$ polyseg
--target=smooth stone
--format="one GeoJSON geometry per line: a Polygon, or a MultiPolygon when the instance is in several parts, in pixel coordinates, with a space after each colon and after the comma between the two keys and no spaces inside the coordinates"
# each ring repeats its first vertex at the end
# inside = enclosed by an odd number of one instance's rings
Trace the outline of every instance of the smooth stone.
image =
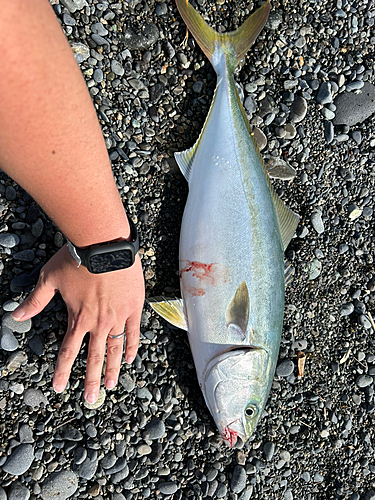
{"type": "Polygon", "coordinates": [[[354,305],[351,303],[346,303],[341,306],[340,313],[341,316],[347,316],[353,313],[354,311],[354,305]]]}
{"type": "Polygon", "coordinates": [[[9,328],[5,326],[2,326],[0,330],[0,348],[6,351],[10,352],[14,351],[19,348],[19,343],[17,339],[9,328]]]}
{"type": "Polygon", "coordinates": [[[360,388],[364,388],[369,386],[373,384],[374,380],[371,376],[365,374],[360,376],[356,379],[356,385],[360,388]]]}
{"type": "Polygon", "coordinates": [[[90,28],[92,33],[102,36],[106,36],[108,33],[108,31],[101,22],[97,22],[97,23],[92,24],[90,28]]]}
{"type": "Polygon", "coordinates": [[[100,462],[101,467],[105,469],[109,469],[114,466],[117,460],[116,454],[110,452],[106,454],[100,462]]]}
{"type": "Polygon", "coordinates": [[[26,486],[21,483],[17,481],[13,483],[9,492],[8,499],[9,500],[28,500],[30,497],[30,491],[26,486]]]}
{"type": "Polygon", "coordinates": [[[25,473],[30,467],[34,459],[34,447],[30,444],[21,444],[13,450],[11,454],[7,459],[5,463],[2,467],[4,471],[15,476],[19,476],[25,473]]]}
{"type": "Polygon", "coordinates": [[[87,456],[87,451],[86,449],[82,447],[78,447],[75,452],[73,461],[75,465],[79,465],[83,463],[87,456]]]}
{"type": "Polygon", "coordinates": [[[313,259],[309,266],[309,280],[311,281],[317,278],[321,273],[322,268],[322,264],[320,260],[316,258],[314,259],[313,259]]]}
{"type": "Polygon", "coordinates": [[[268,461],[272,460],[275,450],[275,443],[273,442],[268,442],[264,445],[263,450],[264,454],[267,461],[268,461]]]}
{"type": "Polygon", "coordinates": [[[145,444],[141,444],[137,449],[138,454],[142,456],[148,455],[151,453],[152,449],[149,445],[145,444]]]}
{"type": "Polygon", "coordinates": [[[44,482],[42,486],[41,496],[43,500],[67,500],[72,497],[78,488],[78,479],[77,475],[68,469],[49,475],[44,482]]]}
{"type": "Polygon", "coordinates": [[[324,232],[324,225],[322,219],[322,215],[318,212],[314,212],[311,216],[311,222],[313,227],[318,234],[320,234],[324,232]]]}
{"type": "Polygon", "coordinates": [[[358,81],[349,82],[346,86],[346,90],[349,91],[358,90],[363,88],[364,84],[365,83],[361,80],[356,80],[358,81]]]}
{"type": "Polygon", "coordinates": [[[257,106],[257,105],[253,97],[251,96],[246,97],[246,98],[244,102],[244,106],[247,112],[251,115],[256,112],[257,106]]]}
{"type": "Polygon", "coordinates": [[[327,108],[323,107],[325,108],[322,108],[321,112],[323,116],[326,120],[331,120],[335,117],[335,113],[327,108]]]}
{"type": "Polygon", "coordinates": [[[132,392],[135,386],[135,383],[132,377],[126,372],[119,376],[119,382],[121,385],[125,390],[125,391],[129,393],[132,392]]]}
{"type": "Polygon", "coordinates": [[[79,478],[80,477],[87,480],[91,480],[95,475],[98,465],[98,455],[96,451],[94,450],[89,449],[87,455],[86,459],[84,460],[78,469],[79,478]]]}
{"type": "Polygon", "coordinates": [[[34,441],[33,433],[33,429],[28,425],[26,424],[22,424],[19,430],[19,439],[21,444],[32,444],[34,441]]]}
{"type": "Polygon", "coordinates": [[[31,249],[27,249],[19,252],[17,252],[13,254],[13,258],[16,260],[19,260],[25,262],[31,262],[34,260],[35,256],[35,254],[33,250],[31,249]]]}
{"type": "Polygon", "coordinates": [[[35,334],[29,341],[27,345],[37,356],[39,356],[43,355],[44,351],[44,346],[43,341],[41,335],[35,334]]]}
{"type": "Polygon", "coordinates": [[[233,471],[233,473],[231,481],[231,490],[235,493],[241,493],[246,486],[246,478],[247,480],[246,472],[245,468],[239,465],[236,465],[233,471]]]}
{"type": "Polygon", "coordinates": [[[110,475],[118,473],[122,471],[127,465],[127,461],[125,458],[121,457],[122,458],[118,458],[116,462],[113,466],[109,468],[105,471],[107,475],[110,475]]]}
{"type": "Polygon", "coordinates": [[[124,33],[121,39],[125,47],[131,50],[140,50],[149,48],[155,44],[159,37],[159,30],[155,24],[150,23],[144,27],[141,34],[136,34],[131,28],[127,28],[124,33]]]}
{"type": "Polygon", "coordinates": [[[124,68],[122,67],[121,63],[115,60],[112,60],[111,63],[111,69],[114,74],[118,76],[123,76],[124,72],[124,68]]]}
{"type": "Polygon", "coordinates": [[[288,360],[284,360],[277,366],[276,371],[276,375],[282,377],[287,377],[293,373],[294,369],[294,364],[292,360],[286,359],[288,360]]]}
{"type": "Polygon", "coordinates": [[[369,82],[365,82],[364,86],[358,94],[351,92],[344,92],[338,95],[338,96],[335,100],[336,109],[335,118],[332,122],[336,125],[345,125],[352,126],[358,123],[362,123],[375,112],[375,86],[369,82]]]}
{"type": "Polygon", "coordinates": [[[83,440],[83,436],[80,430],[77,429],[71,425],[67,425],[69,426],[66,426],[62,434],[62,439],[69,441],[78,442],[83,440]]]}
{"type": "Polygon", "coordinates": [[[11,313],[7,313],[3,316],[2,320],[2,324],[3,328],[4,326],[8,328],[13,332],[20,333],[25,333],[29,331],[31,329],[32,325],[32,320],[28,319],[24,321],[17,321],[12,318],[11,313]]]}
{"type": "Polygon", "coordinates": [[[23,394],[24,390],[24,386],[22,383],[12,382],[9,387],[10,390],[14,392],[14,393],[19,395],[23,394]]]}
{"type": "Polygon", "coordinates": [[[255,127],[253,129],[254,136],[259,149],[261,152],[267,145],[267,138],[265,134],[259,128],[255,127]]]}
{"type": "Polygon", "coordinates": [[[61,0],[61,4],[65,6],[71,13],[73,13],[84,8],[84,7],[88,5],[86,1],[87,0],[61,0]]]}
{"type": "Polygon", "coordinates": [[[323,82],[320,86],[318,91],[317,98],[316,98],[318,103],[323,105],[332,102],[331,86],[331,82],[323,82]]]}
{"type": "Polygon", "coordinates": [[[161,493],[165,495],[171,495],[177,492],[178,487],[176,483],[172,481],[168,481],[168,482],[159,483],[158,488],[161,493]]]}
{"type": "Polygon", "coordinates": [[[39,218],[32,224],[31,229],[31,233],[35,238],[39,238],[43,232],[44,226],[43,220],[39,218]]]}
{"type": "Polygon", "coordinates": [[[27,361],[28,358],[25,352],[21,351],[14,351],[10,356],[7,363],[6,367],[9,372],[13,372],[17,370],[23,363],[27,361]]]}
{"type": "Polygon", "coordinates": [[[168,11],[167,10],[167,4],[164,2],[160,2],[162,3],[158,3],[155,9],[155,12],[156,16],[161,16],[166,15],[168,11]]]}
{"type": "Polygon", "coordinates": [[[146,425],[145,429],[142,435],[143,439],[148,440],[154,440],[161,439],[163,436],[165,432],[165,426],[163,421],[155,417],[153,417],[150,422],[146,425]]]}
{"type": "Polygon", "coordinates": [[[19,238],[17,235],[9,233],[0,233],[0,245],[6,248],[12,248],[18,245],[19,243],[19,238]]]}
{"type": "Polygon", "coordinates": [[[291,109],[290,118],[291,122],[295,123],[299,123],[300,122],[305,118],[307,111],[307,101],[301,96],[297,96],[294,100],[291,109]]]}
{"type": "Polygon", "coordinates": [[[102,387],[101,386],[99,393],[97,401],[91,404],[84,400],[84,406],[89,409],[97,409],[101,407],[104,403],[106,398],[106,390],[102,387]]]}
{"type": "Polygon", "coordinates": [[[327,143],[328,144],[329,144],[333,141],[334,137],[334,127],[332,122],[330,121],[325,121],[324,124],[324,137],[327,143]]]}
{"type": "Polygon", "coordinates": [[[193,87],[192,88],[195,93],[200,94],[203,88],[204,84],[202,81],[196,81],[193,85],[193,87]]]}
{"type": "Polygon", "coordinates": [[[223,483],[219,483],[215,493],[216,498],[225,498],[227,494],[227,486],[223,483]]]}
{"type": "Polygon", "coordinates": [[[29,388],[31,389],[26,389],[24,393],[24,404],[33,408],[35,408],[39,407],[41,403],[45,403],[43,404],[45,405],[49,404],[47,399],[44,395],[41,390],[37,389],[29,388]]]}
{"type": "Polygon", "coordinates": [[[7,500],[7,495],[4,489],[0,486],[0,500],[7,500]]]}
{"type": "Polygon", "coordinates": [[[5,302],[4,303],[2,306],[4,311],[9,312],[11,312],[15,310],[20,304],[17,302],[10,300],[9,300],[5,302]]]}
{"type": "Polygon", "coordinates": [[[17,197],[17,193],[14,187],[12,186],[7,186],[6,189],[5,195],[6,199],[10,201],[14,201],[16,198],[17,197]]]}

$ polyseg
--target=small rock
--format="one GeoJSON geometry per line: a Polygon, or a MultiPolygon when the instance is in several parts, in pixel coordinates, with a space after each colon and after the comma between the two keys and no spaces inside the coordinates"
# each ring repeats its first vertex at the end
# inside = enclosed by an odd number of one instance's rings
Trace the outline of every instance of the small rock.
{"type": "Polygon", "coordinates": [[[261,152],[267,145],[267,137],[259,128],[255,127],[253,129],[254,136],[259,149],[261,152]]]}
{"type": "Polygon", "coordinates": [[[9,233],[0,233],[0,245],[6,248],[12,248],[18,245],[19,243],[19,238],[17,235],[9,233]]]}
{"type": "Polygon", "coordinates": [[[311,216],[311,222],[313,227],[318,234],[320,234],[324,232],[324,225],[323,223],[321,214],[318,212],[314,212],[311,216]]]}
{"type": "Polygon", "coordinates": [[[324,105],[329,103],[333,100],[331,92],[331,83],[329,82],[324,82],[320,85],[319,90],[317,96],[317,102],[324,105]]]}
{"type": "Polygon", "coordinates": [[[27,357],[26,353],[22,351],[16,351],[11,354],[8,360],[6,367],[9,372],[13,372],[17,370],[22,364],[26,362],[28,358],[27,357]]]}
{"type": "Polygon", "coordinates": [[[169,482],[164,482],[159,484],[158,487],[159,490],[162,494],[167,495],[171,495],[177,492],[178,487],[176,483],[172,481],[167,481],[169,482]]]}
{"type": "Polygon", "coordinates": [[[28,500],[30,497],[30,491],[26,486],[21,483],[17,481],[12,484],[8,497],[8,500],[28,500]]]}
{"type": "Polygon", "coordinates": [[[150,454],[152,450],[150,446],[146,444],[141,444],[137,449],[138,454],[142,456],[148,455],[150,454]]]}
{"type": "Polygon", "coordinates": [[[29,444],[21,444],[14,449],[11,454],[7,459],[5,463],[2,467],[4,471],[15,476],[19,476],[25,473],[30,467],[34,459],[34,447],[29,444]]]}
{"type": "Polygon", "coordinates": [[[327,143],[328,144],[329,144],[333,141],[334,137],[334,127],[332,122],[330,121],[325,121],[324,124],[324,137],[327,143]]]}
{"type": "Polygon", "coordinates": [[[272,459],[274,454],[275,449],[275,445],[274,442],[268,442],[264,445],[263,450],[264,454],[267,461],[273,460],[272,459]]]}
{"type": "Polygon", "coordinates": [[[114,74],[118,76],[123,76],[124,72],[124,69],[121,64],[117,61],[113,59],[111,62],[111,69],[114,74]]]}
{"type": "Polygon", "coordinates": [[[69,470],[63,470],[48,476],[42,485],[41,496],[43,500],[66,500],[72,497],[78,488],[78,477],[72,471],[68,469],[69,470]]]}
{"type": "Polygon", "coordinates": [[[239,465],[236,465],[234,469],[231,481],[231,490],[235,493],[240,493],[245,488],[246,484],[246,473],[245,468],[239,465]]]}
{"type": "Polygon", "coordinates": [[[356,385],[360,388],[364,388],[369,386],[373,384],[374,380],[371,376],[365,374],[360,376],[356,379],[356,385]]]}
{"type": "MultiPolygon", "coordinates": [[[[71,49],[76,60],[78,64],[79,64],[86,60],[90,57],[90,53],[89,46],[88,48],[85,44],[78,42],[74,42],[72,43],[71,44],[71,49]]],[[[37,227],[37,229],[32,230],[32,234],[37,237],[34,233],[38,233],[40,226],[40,222],[37,227]]],[[[43,226],[42,229],[43,231],[43,226]]]]}
{"type": "Polygon", "coordinates": [[[287,377],[293,373],[294,369],[294,364],[292,360],[287,359],[285,360],[284,360],[277,366],[276,371],[276,375],[282,377],[287,377]]]}
{"type": "Polygon", "coordinates": [[[13,258],[16,260],[19,260],[25,262],[32,262],[34,259],[35,255],[33,250],[31,249],[28,249],[17,252],[13,254],[13,258]]]}
{"type": "Polygon", "coordinates": [[[121,385],[125,390],[125,391],[129,393],[132,392],[135,386],[135,383],[132,377],[126,372],[119,376],[119,382],[121,385]]]}
{"type": "Polygon", "coordinates": [[[13,335],[12,331],[7,327],[6,326],[2,326],[0,330],[0,348],[6,351],[10,352],[14,351],[19,348],[19,344],[17,338],[13,335]]]}
{"type": "Polygon", "coordinates": [[[2,325],[3,327],[7,327],[9,329],[13,332],[20,333],[25,333],[29,331],[31,329],[32,325],[32,320],[30,319],[23,321],[17,321],[12,318],[11,313],[8,313],[3,316],[2,321],[2,325]]]}
{"type": "Polygon", "coordinates": [[[291,122],[296,123],[298,123],[302,121],[305,117],[307,112],[307,102],[302,96],[298,96],[294,99],[291,110],[290,117],[291,122]]]}
{"type": "Polygon", "coordinates": [[[351,303],[346,303],[341,306],[340,315],[343,316],[347,316],[353,313],[354,311],[354,305],[351,303]]]}
{"type": "Polygon", "coordinates": [[[97,409],[99,408],[103,405],[106,398],[106,390],[102,387],[101,386],[99,393],[99,395],[97,401],[91,404],[84,400],[84,406],[89,409],[97,409]]]}
{"type": "Polygon", "coordinates": [[[368,82],[366,82],[358,95],[352,92],[344,92],[338,95],[338,96],[335,100],[336,109],[335,118],[333,122],[336,125],[345,125],[352,126],[358,123],[362,123],[375,112],[375,86],[368,82]]]}
{"type": "Polygon", "coordinates": [[[146,425],[145,430],[142,435],[143,439],[148,440],[152,440],[161,439],[163,436],[165,432],[165,426],[163,421],[155,417],[153,417],[150,422],[146,425]]]}
{"type": "Polygon", "coordinates": [[[0,486],[0,500],[7,500],[7,495],[4,489],[0,486]]]}
{"type": "Polygon", "coordinates": [[[33,408],[35,408],[39,407],[41,403],[45,403],[43,404],[45,405],[49,404],[47,399],[41,391],[42,390],[36,389],[31,388],[26,390],[24,393],[24,404],[33,408]]]}

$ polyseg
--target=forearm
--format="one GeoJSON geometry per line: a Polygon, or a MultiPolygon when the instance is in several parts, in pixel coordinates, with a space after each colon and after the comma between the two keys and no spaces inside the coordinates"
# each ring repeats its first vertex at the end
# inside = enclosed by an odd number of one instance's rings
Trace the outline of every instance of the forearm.
{"type": "Polygon", "coordinates": [[[66,236],[79,246],[84,246],[121,237],[128,237],[130,232],[126,216],[113,177],[106,148],[94,109],[82,75],[48,0],[12,0],[12,2],[0,2],[0,31],[2,35],[2,77],[0,81],[0,167],[26,190],[42,207],[55,222],[66,236]]]}

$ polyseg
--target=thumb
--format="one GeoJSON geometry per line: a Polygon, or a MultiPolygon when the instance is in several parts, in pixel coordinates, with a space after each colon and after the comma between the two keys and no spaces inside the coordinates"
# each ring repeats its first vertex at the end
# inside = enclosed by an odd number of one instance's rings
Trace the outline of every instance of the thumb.
{"type": "Polygon", "coordinates": [[[30,295],[25,299],[23,303],[12,312],[12,316],[14,320],[19,321],[24,321],[28,319],[33,317],[42,311],[50,301],[55,294],[56,290],[48,286],[43,279],[39,278],[39,280],[36,287],[30,295]]]}

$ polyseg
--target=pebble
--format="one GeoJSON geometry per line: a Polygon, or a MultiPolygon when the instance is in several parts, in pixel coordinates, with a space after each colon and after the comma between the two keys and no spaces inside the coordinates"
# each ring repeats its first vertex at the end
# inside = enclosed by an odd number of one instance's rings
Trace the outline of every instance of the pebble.
{"type": "Polygon", "coordinates": [[[346,303],[342,305],[341,308],[340,312],[341,316],[347,316],[353,313],[354,311],[354,305],[351,303],[346,303]]]}
{"type": "Polygon", "coordinates": [[[25,424],[21,425],[21,426],[19,430],[19,437],[20,443],[31,444],[34,442],[33,434],[33,430],[29,425],[25,424]]]}
{"type": "Polygon", "coordinates": [[[155,417],[153,417],[150,422],[146,425],[145,430],[142,435],[143,439],[148,440],[152,440],[161,439],[163,436],[165,432],[165,426],[163,421],[155,417]]]}
{"type": "MultiPolygon", "coordinates": [[[[77,42],[73,42],[72,44],[71,42],[71,49],[76,60],[78,64],[80,64],[85,61],[90,57],[90,50],[85,44],[77,42]]],[[[33,229],[32,227],[32,233],[35,237],[39,237],[41,235],[42,231],[40,231],[41,224],[36,222],[37,226],[33,229]],[[36,235],[40,232],[39,236],[36,235]]],[[[37,219],[40,220],[42,223],[41,219],[37,219]]]]}
{"type": "Polygon", "coordinates": [[[178,488],[178,486],[175,482],[171,481],[167,481],[169,482],[165,482],[159,483],[158,488],[161,493],[165,495],[171,495],[177,492],[178,488]]]}
{"type": "Polygon", "coordinates": [[[25,333],[29,331],[31,329],[32,325],[32,320],[28,319],[24,321],[17,321],[13,319],[10,313],[7,313],[3,316],[2,321],[2,327],[5,327],[9,329],[13,332],[20,333],[25,333]]]}
{"type": "Polygon", "coordinates": [[[41,496],[43,500],[67,500],[74,495],[78,488],[78,476],[68,469],[49,475],[43,483],[42,486],[41,496]]]}
{"type": "Polygon", "coordinates": [[[7,500],[7,495],[4,489],[0,486],[0,500],[7,500]]]}
{"type": "Polygon", "coordinates": [[[97,401],[93,403],[88,403],[84,398],[84,406],[89,409],[97,409],[101,407],[104,403],[106,398],[106,391],[104,387],[101,387],[99,391],[99,393],[97,401]]]}
{"type": "Polygon", "coordinates": [[[30,491],[26,486],[21,483],[17,481],[12,484],[10,491],[9,490],[8,500],[28,500],[30,497],[30,491]]]}
{"type": "Polygon", "coordinates": [[[19,238],[17,235],[9,233],[0,233],[0,246],[2,246],[6,248],[13,248],[19,244],[19,238]]]}
{"type": "Polygon", "coordinates": [[[275,450],[275,446],[274,442],[268,442],[264,444],[263,450],[264,454],[267,461],[268,461],[272,460],[275,450]]]}
{"type": "Polygon", "coordinates": [[[22,351],[14,351],[10,356],[7,363],[6,367],[9,372],[13,372],[17,370],[22,364],[26,362],[28,358],[27,357],[26,353],[22,351]]]}
{"type": "Polygon", "coordinates": [[[34,459],[34,447],[30,444],[21,444],[14,449],[11,454],[7,459],[5,463],[2,467],[4,471],[12,475],[16,476],[20,476],[24,474],[30,467],[34,459]]]}
{"type": "Polygon", "coordinates": [[[87,0],[61,0],[61,4],[65,6],[71,13],[73,13],[84,8],[84,7],[88,5],[86,1],[87,0]]]}
{"type": "Polygon", "coordinates": [[[148,455],[151,453],[152,449],[149,445],[145,444],[141,444],[137,449],[138,454],[142,456],[147,455],[148,455]]]}
{"type": "Polygon", "coordinates": [[[241,493],[246,486],[246,482],[247,478],[245,468],[239,465],[236,465],[233,471],[231,482],[231,490],[235,493],[241,493]]]}
{"type": "Polygon", "coordinates": [[[374,380],[371,376],[365,374],[360,376],[356,379],[356,385],[360,388],[365,388],[373,384],[374,380]]]}
{"type": "Polygon", "coordinates": [[[13,257],[15,260],[19,260],[25,262],[31,262],[34,260],[35,256],[34,250],[30,249],[26,249],[19,252],[17,252],[13,254],[13,257]]]}
{"type": "Polygon", "coordinates": [[[292,360],[287,359],[280,362],[276,369],[276,375],[282,377],[287,377],[293,373],[294,369],[294,364],[292,360]]]}
{"type": "Polygon", "coordinates": [[[317,212],[314,212],[311,216],[311,220],[310,218],[313,227],[318,234],[322,234],[324,231],[324,226],[321,213],[317,212]]]}
{"type": "Polygon", "coordinates": [[[89,449],[87,452],[87,456],[83,462],[78,466],[77,470],[79,477],[88,480],[88,481],[92,480],[95,475],[98,465],[98,455],[95,450],[89,449]]]}
{"type": "Polygon", "coordinates": [[[336,108],[335,118],[332,122],[336,125],[345,125],[352,126],[363,122],[375,112],[375,86],[366,81],[360,93],[346,92],[339,94],[335,101],[336,108]]]}
{"type": "Polygon", "coordinates": [[[127,28],[124,33],[122,39],[124,46],[131,50],[140,50],[147,49],[153,46],[159,37],[159,30],[155,24],[150,23],[144,27],[141,34],[136,34],[131,28],[127,28]]]}
{"type": "Polygon", "coordinates": [[[334,137],[334,127],[332,122],[330,121],[325,121],[324,124],[324,137],[327,143],[328,144],[329,144],[333,141],[334,137]]]}
{"type": "Polygon", "coordinates": [[[331,103],[333,99],[332,97],[331,90],[331,83],[329,82],[324,82],[320,85],[317,96],[316,98],[318,103],[323,105],[326,104],[331,103]]]}
{"type": "Polygon", "coordinates": [[[307,100],[300,96],[297,96],[294,100],[291,109],[290,118],[291,122],[295,123],[299,123],[300,122],[305,118],[307,111],[307,100]]]}
{"type": "Polygon", "coordinates": [[[9,328],[5,326],[2,326],[0,330],[0,348],[6,351],[10,352],[14,351],[19,348],[19,343],[17,339],[9,328]]]}
{"type": "Polygon", "coordinates": [[[25,405],[35,408],[39,407],[42,402],[45,406],[46,405],[48,404],[48,400],[42,392],[41,390],[37,389],[30,388],[25,390],[23,400],[25,405]]]}
{"type": "Polygon", "coordinates": [[[135,383],[132,377],[126,372],[119,376],[119,382],[121,385],[125,390],[125,391],[129,393],[132,392],[135,386],[135,383]]]}

